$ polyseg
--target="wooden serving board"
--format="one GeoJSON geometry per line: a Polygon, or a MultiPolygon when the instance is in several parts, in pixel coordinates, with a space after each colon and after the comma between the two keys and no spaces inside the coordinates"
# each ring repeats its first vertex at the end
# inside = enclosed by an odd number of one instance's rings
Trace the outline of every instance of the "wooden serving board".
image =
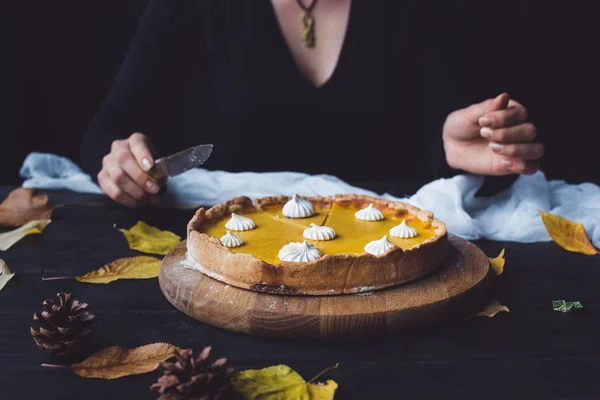
{"type": "Polygon", "coordinates": [[[163,258],[159,279],[160,287],[166,297],[176,308],[195,319],[210,325],[228,330],[255,335],[301,339],[351,339],[407,331],[426,327],[446,321],[465,317],[483,308],[489,299],[489,286],[492,274],[487,256],[476,245],[450,234],[448,253],[445,261],[435,273],[415,282],[369,293],[328,296],[302,296],[276,295],[251,291],[230,286],[189,268],[182,263],[186,257],[185,240],[163,258]]]}

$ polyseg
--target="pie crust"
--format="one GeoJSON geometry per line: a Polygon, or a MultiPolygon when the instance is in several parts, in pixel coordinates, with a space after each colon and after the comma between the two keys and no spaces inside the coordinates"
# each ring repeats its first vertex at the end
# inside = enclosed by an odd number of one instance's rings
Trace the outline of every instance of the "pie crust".
{"type": "MultiPolygon", "coordinates": [[[[419,209],[403,202],[394,202],[368,196],[343,194],[330,197],[305,197],[319,210],[326,213],[322,223],[327,225],[330,214],[337,213],[338,222],[343,222],[346,213],[349,218],[356,218],[349,211],[362,208],[372,203],[388,217],[406,219],[422,225],[428,232],[424,239],[408,248],[394,247],[381,256],[375,256],[365,252],[347,252],[325,253],[322,257],[312,262],[268,262],[244,251],[244,246],[232,250],[222,245],[217,235],[211,236],[204,231],[210,231],[209,227],[228,219],[232,212],[243,215],[261,215],[265,222],[272,216],[274,223],[308,224],[302,220],[276,221],[280,216],[274,214],[265,219],[265,214],[281,208],[291,198],[286,196],[266,197],[253,201],[246,197],[239,197],[209,209],[199,208],[188,224],[187,235],[188,265],[215,279],[237,287],[276,294],[315,295],[328,295],[367,292],[409,282],[428,274],[439,266],[446,255],[447,243],[446,225],[433,217],[433,213],[419,209]]],[[[257,227],[262,230],[261,236],[268,235],[268,222],[257,227]]],[[[336,247],[344,249],[344,236],[333,239],[340,241],[336,247]]],[[[303,242],[302,229],[299,234],[295,241],[303,242]]],[[[381,238],[388,233],[382,224],[381,238]]],[[[319,242],[310,242],[319,246],[319,242]]],[[[277,254],[278,249],[271,249],[277,254]]],[[[375,225],[379,222],[368,222],[375,225]]]]}

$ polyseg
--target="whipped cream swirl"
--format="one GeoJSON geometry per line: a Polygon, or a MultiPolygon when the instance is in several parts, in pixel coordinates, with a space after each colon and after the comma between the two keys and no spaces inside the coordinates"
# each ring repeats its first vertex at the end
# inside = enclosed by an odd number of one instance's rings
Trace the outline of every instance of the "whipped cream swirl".
{"type": "Polygon", "coordinates": [[[247,217],[242,216],[235,213],[231,213],[231,219],[225,224],[225,228],[235,231],[245,231],[255,229],[256,225],[253,220],[247,217]]]}
{"type": "Polygon", "coordinates": [[[228,230],[226,234],[220,238],[220,241],[222,245],[229,248],[233,248],[238,247],[243,245],[243,241],[237,236],[233,234],[228,230]]]}
{"type": "Polygon", "coordinates": [[[325,241],[334,239],[336,237],[336,233],[334,229],[330,227],[325,226],[321,226],[311,223],[310,225],[311,227],[304,230],[303,235],[306,238],[312,240],[325,241]]]}
{"type": "Polygon", "coordinates": [[[371,221],[379,221],[384,219],[384,216],[382,212],[373,206],[372,202],[369,206],[356,212],[355,217],[360,220],[371,221]]]}
{"type": "Polygon", "coordinates": [[[402,220],[401,224],[390,229],[389,233],[392,236],[400,238],[413,238],[417,236],[418,235],[416,230],[410,226],[406,224],[406,220],[402,220]]]}
{"type": "Polygon", "coordinates": [[[319,249],[315,246],[308,243],[305,241],[301,243],[299,242],[293,242],[283,246],[279,252],[278,255],[281,261],[296,262],[311,262],[316,260],[320,258],[322,254],[319,249]]]}
{"type": "Polygon", "coordinates": [[[395,244],[389,241],[386,234],[382,239],[372,241],[366,244],[364,248],[366,252],[371,254],[377,256],[381,255],[387,252],[390,248],[396,247],[395,244]]]}
{"type": "Polygon", "coordinates": [[[315,210],[313,204],[309,201],[300,197],[295,193],[292,198],[283,206],[282,212],[285,217],[290,218],[304,218],[309,217],[315,215],[315,210]]]}

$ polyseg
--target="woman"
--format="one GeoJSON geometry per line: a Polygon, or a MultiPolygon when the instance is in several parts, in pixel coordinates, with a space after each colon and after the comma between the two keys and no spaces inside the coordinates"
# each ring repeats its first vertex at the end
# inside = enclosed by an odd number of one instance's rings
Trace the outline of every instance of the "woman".
{"type": "Polygon", "coordinates": [[[211,166],[234,171],[297,170],[309,173],[330,173],[345,179],[435,179],[445,168],[490,176],[534,173],[543,154],[543,146],[536,141],[536,130],[522,104],[500,91],[521,89],[505,64],[522,54],[507,55],[506,50],[520,48],[510,41],[516,29],[503,18],[513,18],[514,10],[504,4],[501,11],[472,3],[467,11],[456,2],[390,1],[330,0],[245,0],[181,1],[151,0],[139,23],[136,37],[107,97],[85,135],[81,153],[86,170],[97,173],[98,183],[109,197],[129,207],[156,202],[160,183],[153,180],[147,173],[156,157],[201,143],[216,143],[211,166]],[[175,108],[179,110],[179,120],[165,128],[164,117],[175,108]],[[202,107],[176,103],[180,98],[190,97],[189,88],[202,107]],[[471,65],[476,58],[486,71],[478,71],[471,65]],[[486,25],[492,17],[499,21],[498,26],[486,25]]]}

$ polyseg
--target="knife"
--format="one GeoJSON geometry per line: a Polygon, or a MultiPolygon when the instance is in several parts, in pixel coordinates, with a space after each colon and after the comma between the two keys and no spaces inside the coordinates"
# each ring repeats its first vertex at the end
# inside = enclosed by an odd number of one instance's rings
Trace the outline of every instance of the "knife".
{"type": "MultiPolygon", "coordinates": [[[[211,155],[213,148],[213,144],[203,144],[201,145],[195,146],[165,157],[156,160],[153,166],[148,172],[151,177],[158,180],[168,176],[176,176],[188,170],[202,165],[211,155]]],[[[165,191],[161,190],[160,194],[165,191]]]]}

